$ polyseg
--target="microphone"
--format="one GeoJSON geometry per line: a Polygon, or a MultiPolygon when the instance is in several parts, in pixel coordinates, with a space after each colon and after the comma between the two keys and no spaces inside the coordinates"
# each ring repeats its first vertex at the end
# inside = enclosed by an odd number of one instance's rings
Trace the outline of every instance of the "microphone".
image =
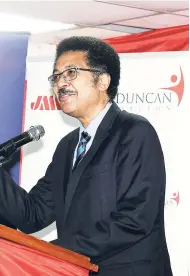
{"type": "Polygon", "coordinates": [[[37,141],[42,137],[44,136],[45,132],[44,128],[40,125],[35,125],[37,126],[31,126],[29,130],[24,132],[17,136],[7,141],[2,144],[0,144],[0,156],[7,158],[8,157],[14,153],[17,149],[26,144],[32,141],[37,141]]]}

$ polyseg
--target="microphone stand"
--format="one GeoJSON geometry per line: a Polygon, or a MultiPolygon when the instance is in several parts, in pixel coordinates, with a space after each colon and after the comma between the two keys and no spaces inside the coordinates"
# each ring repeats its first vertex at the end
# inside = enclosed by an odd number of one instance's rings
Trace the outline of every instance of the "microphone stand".
{"type": "Polygon", "coordinates": [[[12,159],[12,157],[13,153],[12,155],[6,158],[4,157],[0,157],[0,167],[4,167],[2,166],[5,165],[9,163],[12,159]]]}
{"type": "Polygon", "coordinates": [[[0,156],[0,167],[2,167],[2,166],[7,164],[12,160],[12,156],[13,156],[17,149],[15,144],[14,142],[12,143],[7,147],[4,148],[4,152],[2,156],[0,156]]]}

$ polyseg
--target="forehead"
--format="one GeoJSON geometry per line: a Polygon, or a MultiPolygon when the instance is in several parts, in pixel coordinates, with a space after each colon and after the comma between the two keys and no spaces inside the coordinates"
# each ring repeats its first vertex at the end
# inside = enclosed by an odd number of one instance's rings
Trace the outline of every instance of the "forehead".
{"type": "Polygon", "coordinates": [[[70,52],[63,53],[57,60],[55,66],[55,70],[57,71],[61,71],[65,69],[70,66],[85,66],[86,68],[86,62],[85,58],[86,56],[85,52],[77,51],[68,51],[70,52]]]}

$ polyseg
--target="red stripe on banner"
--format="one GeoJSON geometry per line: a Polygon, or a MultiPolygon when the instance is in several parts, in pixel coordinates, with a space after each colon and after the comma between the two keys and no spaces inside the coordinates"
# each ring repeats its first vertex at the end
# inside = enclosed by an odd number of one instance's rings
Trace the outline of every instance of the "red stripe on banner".
{"type": "Polygon", "coordinates": [[[156,52],[179,51],[189,51],[189,25],[182,25],[184,26],[179,26],[160,29],[145,32],[138,34],[123,36],[107,39],[104,40],[113,46],[115,50],[119,53],[126,53],[149,52],[156,52]]]}

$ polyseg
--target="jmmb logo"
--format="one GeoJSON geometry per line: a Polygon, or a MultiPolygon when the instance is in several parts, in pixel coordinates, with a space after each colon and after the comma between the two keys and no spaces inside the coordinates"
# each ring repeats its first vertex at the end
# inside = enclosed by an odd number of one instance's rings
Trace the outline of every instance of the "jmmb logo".
{"type": "Polygon", "coordinates": [[[34,110],[59,110],[61,109],[59,104],[56,98],[52,96],[38,96],[36,102],[32,102],[31,105],[31,109],[34,110]]]}

